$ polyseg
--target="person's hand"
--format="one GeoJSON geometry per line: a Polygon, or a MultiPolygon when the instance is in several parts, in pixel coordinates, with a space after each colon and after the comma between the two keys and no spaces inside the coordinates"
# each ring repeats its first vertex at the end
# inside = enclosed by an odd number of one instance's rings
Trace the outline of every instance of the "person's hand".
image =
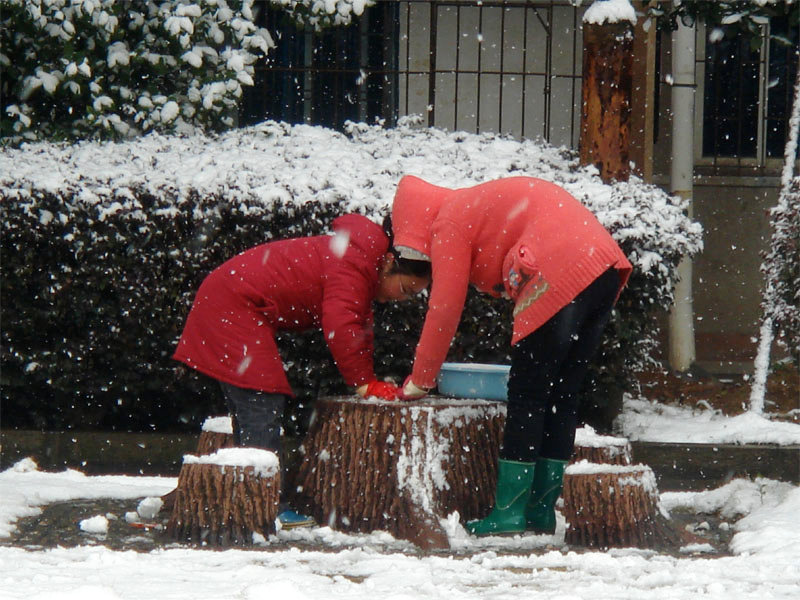
{"type": "Polygon", "coordinates": [[[417,386],[411,379],[410,374],[405,380],[400,395],[401,399],[408,400],[417,400],[428,394],[428,390],[417,386]]]}
{"type": "Polygon", "coordinates": [[[357,390],[362,397],[367,398],[373,396],[385,400],[396,400],[400,397],[401,391],[399,387],[392,383],[379,381],[373,381],[361,387],[357,390]]]}

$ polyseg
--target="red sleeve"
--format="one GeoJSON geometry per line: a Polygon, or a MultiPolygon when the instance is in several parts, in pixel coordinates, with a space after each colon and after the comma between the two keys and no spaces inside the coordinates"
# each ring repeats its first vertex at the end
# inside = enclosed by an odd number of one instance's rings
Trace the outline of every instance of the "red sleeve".
{"type": "Polygon", "coordinates": [[[432,284],[427,314],[416,352],[412,375],[412,380],[416,385],[427,388],[434,387],[436,377],[445,359],[461,318],[468,288],[471,265],[471,246],[457,225],[449,221],[442,220],[435,223],[432,229],[431,261],[432,265],[432,284]]]}
{"type": "Polygon", "coordinates": [[[357,386],[375,379],[373,360],[374,343],[372,301],[375,295],[377,283],[377,271],[375,267],[365,264],[366,260],[362,256],[361,260],[345,259],[336,261],[328,273],[323,292],[321,323],[324,337],[339,371],[347,384],[357,386]]]}

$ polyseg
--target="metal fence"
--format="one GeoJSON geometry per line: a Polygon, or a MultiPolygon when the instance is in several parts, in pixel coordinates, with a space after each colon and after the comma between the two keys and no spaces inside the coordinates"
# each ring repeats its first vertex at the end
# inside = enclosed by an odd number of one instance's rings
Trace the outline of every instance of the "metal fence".
{"type": "Polygon", "coordinates": [[[242,118],[244,124],[268,118],[341,128],[347,119],[370,122],[379,120],[393,126],[399,116],[421,114],[429,125],[452,130],[501,132],[519,137],[542,138],[553,143],[576,147],[579,135],[581,54],[582,48],[580,21],[583,9],[566,2],[466,0],[395,0],[381,1],[366,10],[353,26],[334,28],[314,36],[281,21],[282,15],[262,3],[258,22],[277,35],[277,46],[265,64],[258,66],[255,87],[247,91],[242,118]]]}

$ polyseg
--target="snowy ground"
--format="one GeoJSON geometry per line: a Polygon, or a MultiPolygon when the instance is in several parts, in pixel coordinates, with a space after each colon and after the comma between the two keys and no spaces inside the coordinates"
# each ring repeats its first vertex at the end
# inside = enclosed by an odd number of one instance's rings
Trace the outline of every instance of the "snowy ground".
{"type": "MultiPolygon", "coordinates": [[[[263,598],[298,599],[371,598],[403,599],[458,598],[634,599],[743,598],[800,598],[800,486],[762,479],[754,481],[739,479],[711,491],[661,493],[662,506],[673,514],[690,510],[702,524],[704,514],[715,515],[714,527],[733,529],[728,556],[715,555],[710,545],[686,546],[678,557],[635,549],[579,553],[564,546],[563,520],[554,536],[522,536],[473,539],[452,519],[447,526],[452,548],[450,553],[422,554],[412,545],[380,532],[369,535],[346,535],[323,527],[282,533],[253,550],[208,551],[177,546],[141,551],[114,551],[102,544],[110,518],[124,521],[126,515],[95,515],[92,519],[74,523],[75,531],[86,540],[82,545],[47,550],[0,545],[0,598],[100,600],[170,598],[216,599],[263,598]]],[[[42,507],[57,502],[96,498],[123,498],[147,511],[148,503],[139,500],[159,496],[175,487],[175,478],[106,476],[90,477],[75,471],[44,473],[27,459],[0,474],[0,544],[10,537],[19,519],[38,515],[42,507]]],[[[747,443],[799,444],[800,425],[771,423],[759,417],[727,418],[713,414],[702,416],[644,401],[627,402],[626,425],[638,440],[656,436],[673,441],[689,442],[719,440],[747,443]]]]}

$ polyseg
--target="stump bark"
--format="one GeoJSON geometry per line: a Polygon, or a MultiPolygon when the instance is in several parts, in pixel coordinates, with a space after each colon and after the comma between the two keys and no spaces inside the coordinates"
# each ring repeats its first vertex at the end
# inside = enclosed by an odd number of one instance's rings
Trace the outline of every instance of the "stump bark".
{"type": "Polygon", "coordinates": [[[295,507],[314,516],[318,523],[340,530],[359,532],[385,530],[424,549],[450,547],[440,519],[457,510],[463,520],[476,518],[486,513],[493,504],[498,454],[505,415],[505,405],[499,402],[432,398],[411,402],[388,402],[347,397],[330,397],[317,400],[314,417],[302,447],[304,456],[292,487],[295,507]]]}
{"type": "Polygon", "coordinates": [[[202,427],[197,446],[196,454],[201,455],[212,454],[218,450],[235,446],[232,430],[232,421],[231,416],[224,416],[210,417],[206,419],[202,427]]]}
{"type": "Polygon", "coordinates": [[[565,540],[568,544],[599,548],[624,547],[659,548],[673,537],[659,509],[659,496],[654,474],[651,468],[645,465],[613,465],[592,463],[582,461],[567,467],[564,480],[563,497],[563,510],[567,525],[565,540]]]}
{"type": "Polygon", "coordinates": [[[185,456],[175,493],[171,516],[166,528],[167,535],[175,540],[217,547],[252,545],[255,534],[266,537],[274,533],[280,490],[280,471],[277,455],[264,450],[248,448],[228,448],[207,456],[185,456]]]}
{"type": "Polygon", "coordinates": [[[570,463],[576,463],[582,461],[594,463],[617,465],[632,465],[632,452],[630,442],[625,438],[612,436],[598,435],[589,426],[577,430],[573,454],[570,463]]]}
{"type": "MultiPolygon", "coordinates": [[[[196,455],[209,455],[214,453],[218,450],[225,448],[234,447],[234,440],[232,432],[232,424],[231,417],[227,416],[208,417],[203,423],[196,450],[196,455]]],[[[162,510],[171,512],[174,506],[175,498],[177,494],[177,488],[161,496],[162,504],[162,510]]]]}

